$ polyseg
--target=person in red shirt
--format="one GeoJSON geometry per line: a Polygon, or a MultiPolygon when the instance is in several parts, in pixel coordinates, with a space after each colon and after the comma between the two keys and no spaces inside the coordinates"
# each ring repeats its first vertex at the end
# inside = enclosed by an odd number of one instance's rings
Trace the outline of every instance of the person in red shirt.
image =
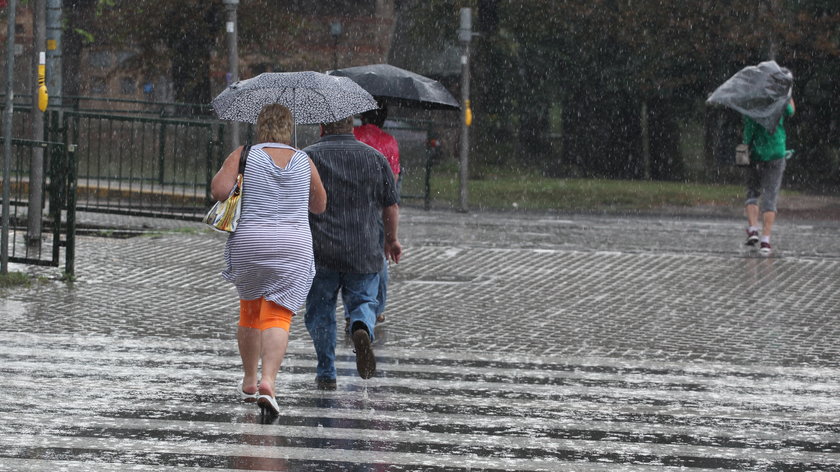
{"type": "Polygon", "coordinates": [[[400,165],[399,146],[397,140],[391,135],[382,129],[387,116],[387,109],[385,105],[380,103],[380,108],[363,113],[360,117],[363,125],[354,127],[354,134],[358,140],[372,147],[380,152],[386,157],[393,172],[395,179],[399,178],[401,170],[400,165]]]}
{"type": "MultiPolygon", "coordinates": [[[[372,147],[384,155],[394,173],[398,203],[399,199],[401,183],[401,172],[398,142],[394,137],[382,129],[387,116],[387,106],[379,101],[379,108],[365,112],[360,117],[362,124],[354,128],[354,134],[357,140],[372,147]]],[[[387,298],[387,286],[389,277],[388,270],[388,262],[387,257],[380,275],[379,290],[377,299],[379,303],[376,312],[376,320],[379,324],[385,320],[384,311],[387,298]]]]}

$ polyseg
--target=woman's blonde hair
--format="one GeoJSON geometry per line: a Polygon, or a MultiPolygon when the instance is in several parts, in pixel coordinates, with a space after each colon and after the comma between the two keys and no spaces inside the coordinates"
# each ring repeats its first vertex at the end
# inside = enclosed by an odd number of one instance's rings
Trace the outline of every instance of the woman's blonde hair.
{"type": "Polygon", "coordinates": [[[278,104],[270,104],[263,107],[258,117],[256,125],[257,142],[274,142],[286,144],[291,144],[293,126],[293,121],[291,113],[284,105],[278,104]]]}

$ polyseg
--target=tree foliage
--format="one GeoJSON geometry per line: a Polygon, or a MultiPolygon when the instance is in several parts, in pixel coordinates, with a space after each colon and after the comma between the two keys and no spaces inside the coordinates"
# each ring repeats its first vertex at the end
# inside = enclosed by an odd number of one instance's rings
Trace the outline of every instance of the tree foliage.
{"type": "Polygon", "coordinates": [[[120,68],[135,71],[146,77],[155,77],[162,75],[172,78],[176,101],[188,103],[207,103],[210,99],[210,71],[212,51],[217,48],[223,26],[223,7],[221,1],[187,0],[172,2],[161,0],[139,0],[127,1],[105,0],[65,1],[65,11],[69,12],[71,36],[67,39],[73,44],[75,35],[81,35],[84,42],[94,49],[104,49],[128,53],[121,62],[120,68]]]}
{"type": "MultiPolygon", "coordinates": [[[[398,50],[402,56],[457,46],[458,8],[474,8],[474,30],[471,91],[475,117],[473,146],[477,160],[495,164],[538,165],[555,175],[573,171],[591,175],[677,179],[682,178],[681,129],[685,120],[704,121],[704,114],[720,113],[703,106],[704,99],[715,88],[742,67],[772,58],[794,71],[798,116],[790,122],[791,141],[798,149],[792,172],[800,165],[837,178],[837,120],[834,112],[840,99],[837,80],[840,64],[840,3],[835,0],[701,0],[686,2],[665,2],[657,0],[396,0],[401,35],[409,37],[409,46],[398,50]]],[[[89,12],[74,26],[92,34],[95,40],[137,47],[133,65],[150,74],[165,72],[175,80],[177,100],[202,103],[209,101],[209,65],[224,56],[224,8],[220,0],[134,0],[77,0],[65,3],[89,12]]],[[[351,15],[360,8],[371,8],[372,3],[347,0],[332,2],[242,0],[239,22],[241,52],[271,59],[283,56],[283,38],[310,27],[305,18],[351,15]]],[[[706,119],[707,137],[723,132],[714,120],[706,119]]]]}
{"type": "MultiPolygon", "coordinates": [[[[793,71],[796,77],[795,92],[801,115],[791,122],[793,140],[808,140],[801,163],[812,161],[837,175],[834,109],[839,96],[837,81],[840,50],[840,4],[831,0],[807,2],[794,0],[663,2],[656,0],[592,0],[587,2],[539,0],[489,0],[477,3],[493,19],[481,33],[478,59],[476,110],[487,111],[487,115],[477,114],[476,125],[489,131],[484,135],[521,142],[510,154],[520,162],[541,162],[544,169],[564,169],[551,161],[559,160],[593,175],[679,179],[683,171],[680,155],[680,124],[688,119],[703,120],[699,113],[710,112],[701,104],[709,93],[742,67],[773,58],[793,71]],[[545,139],[552,125],[547,118],[552,107],[562,107],[562,154],[545,139]],[[506,80],[480,76],[495,73],[506,80]]],[[[499,157],[490,152],[477,152],[479,156],[499,157]]],[[[489,138],[490,148],[504,148],[489,138]]]]}

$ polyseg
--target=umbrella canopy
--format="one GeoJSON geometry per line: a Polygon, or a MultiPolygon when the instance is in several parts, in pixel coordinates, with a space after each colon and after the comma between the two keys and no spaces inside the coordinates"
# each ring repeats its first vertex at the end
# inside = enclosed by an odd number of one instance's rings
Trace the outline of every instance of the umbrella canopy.
{"type": "Polygon", "coordinates": [[[250,79],[238,81],[230,85],[211,102],[219,119],[255,123],[261,110],[265,105],[277,103],[284,105],[291,111],[296,124],[310,124],[334,122],[355,114],[378,108],[377,103],[371,95],[349,78],[331,76],[314,71],[263,73],[250,79]]]}
{"type": "Polygon", "coordinates": [[[328,74],[335,76],[349,77],[372,95],[382,102],[389,104],[430,109],[460,109],[460,104],[440,82],[404,69],[387,64],[372,64],[329,71],[328,74]]]}
{"type": "Polygon", "coordinates": [[[784,108],[792,96],[793,75],[788,69],[781,67],[774,61],[767,61],[754,66],[746,67],[734,75],[715,90],[707,99],[707,103],[725,106],[753,119],[761,125],[771,133],[775,131],[783,112],[784,108]]]}

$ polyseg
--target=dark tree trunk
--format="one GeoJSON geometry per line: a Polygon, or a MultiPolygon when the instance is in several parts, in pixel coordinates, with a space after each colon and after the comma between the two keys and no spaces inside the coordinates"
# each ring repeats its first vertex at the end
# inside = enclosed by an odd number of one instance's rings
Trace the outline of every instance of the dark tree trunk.
{"type": "Polygon", "coordinates": [[[578,165],[586,176],[621,178],[637,178],[643,175],[643,166],[641,148],[641,127],[637,103],[622,93],[617,92],[604,94],[582,93],[573,95],[563,108],[563,162],[578,165]]]}
{"type": "Polygon", "coordinates": [[[514,154],[515,142],[510,124],[512,113],[512,99],[509,95],[506,82],[512,74],[510,57],[504,51],[504,41],[498,36],[499,18],[499,0],[478,0],[475,31],[481,34],[481,39],[471,43],[474,52],[471,69],[472,80],[471,85],[473,95],[472,106],[475,117],[474,127],[477,139],[473,140],[476,159],[479,163],[500,165],[514,154]]]}
{"type": "Polygon", "coordinates": [[[648,116],[650,143],[650,177],[654,180],[681,180],[684,176],[684,162],[680,148],[679,129],[671,104],[666,100],[654,100],[649,101],[648,116]]]}
{"type": "MultiPolygon", "coordinates": [[[[88,30],[97,0],[75,0],[71,1],[65,0],[62,6],[62,13],[67,25],[62,36],[62,92],[64,96],[81,96],[81,81],[80,60],[85,38],[76,30],[88,30]]],[[[63,101],[65,106],[71,105],[72,101],[63,101]]]]}
{"type": "Polygon", "coordinates": [[[212,100],[210,79],[211,53],[221,29],[224,11],[221,5],[214,2],[203,4],[194,2],[195,8],[189,9],[177,4],[171,5],[171,13],[169,17],[172,22],[167,42],[172,55],[172,76],[175,100],[182,103],[207,104],[212,100]],[[200,16],[197,20],[196,15],[200,16]]]}
{"type": "Polygon", "coordinates": [[[787,133],[787,148],[795,151],[793,158],[788,163],[788,167],[785,173],[785,181],[798,188],[827,188],[836,191],[840,178],[840,162],[837,155],[838,141],[836,110],[834,103],[840,95],[840,84],[826,76],[816,77],[804,73],[799,75],[797,89],[802,90],[801,95],[795,97],[796,113],[785,121],[785,129],[787,133]]]}
{"type": "Polygon", "coordinates": [[[736,145],[742,141],[742,117],[736,112],[725,108],[715,107],[707,109],[705,117],[704,148],[706,153],[707,175],[710,181],[717,183],[723,183],[731,181],[735,175],[739,175],[734,166],[734,154],[736,145]]]}
{"type": "Polygon", "coordinates": [[[522,159],[529,160],[529,164],[539,167],[546,167],[540,164],[543,163],[550,157],[551,145],[549,137],[549,119],[547,103],[534,103],[520,111],[519,146],[519,154],[522,159]]]}

